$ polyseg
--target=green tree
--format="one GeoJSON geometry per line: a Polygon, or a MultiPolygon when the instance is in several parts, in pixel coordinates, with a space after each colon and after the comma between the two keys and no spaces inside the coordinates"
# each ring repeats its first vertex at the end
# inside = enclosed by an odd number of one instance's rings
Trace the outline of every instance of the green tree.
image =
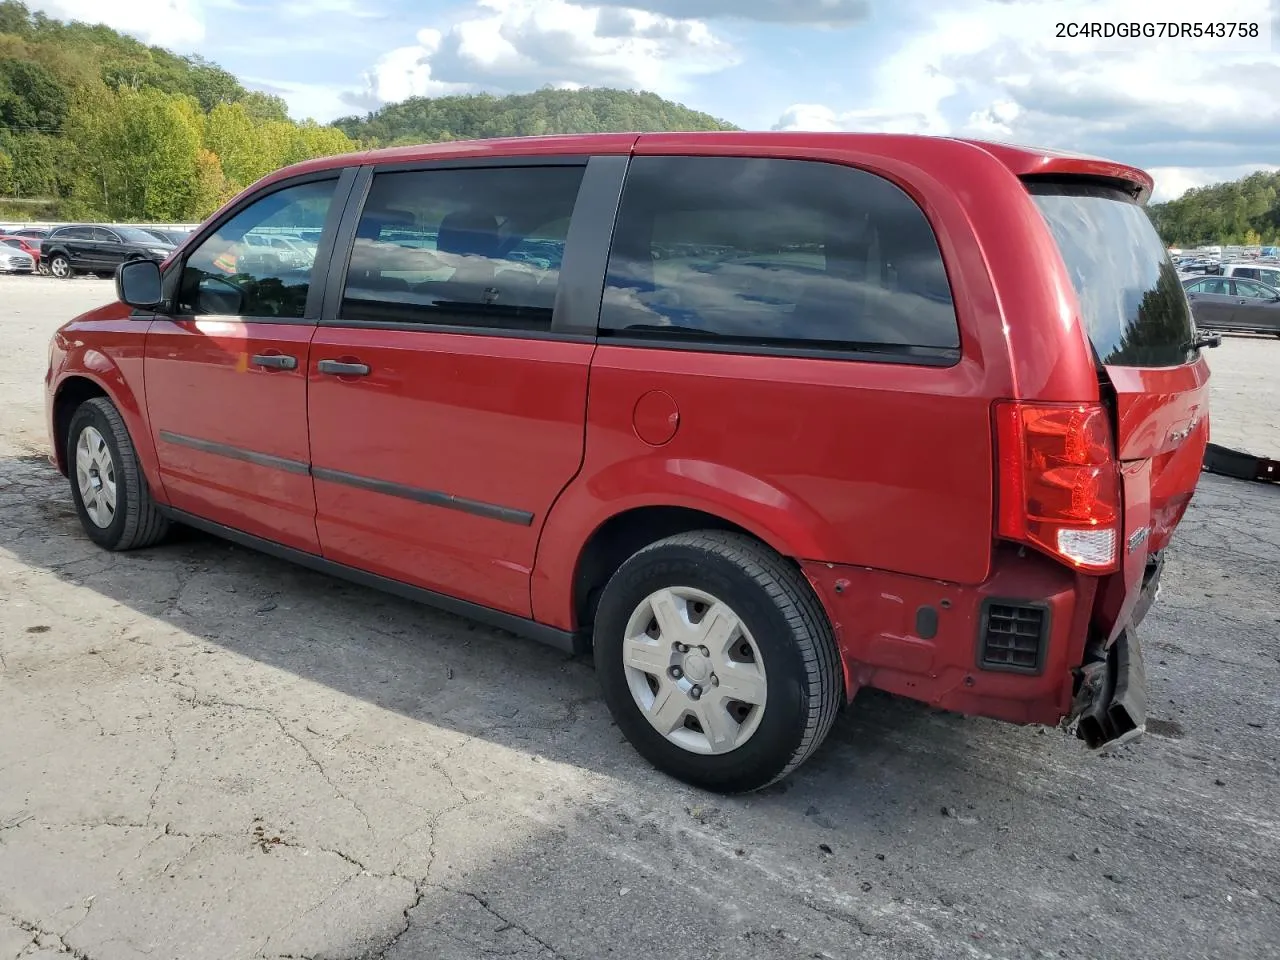
{"type": "Polygon", "coordinates": [[[272,156],[263,156],[262,124],[256,122],[242,104],[225,104],[215,107],[205,119],[205,144],[219,159],[229,187],[238,191],[277,167],[272,156]]]}
{"type": "Polygon", "coordinates": [[[252,119],[259,121],[289,121],[287,104],[282,98],[257,91],[249,91],[238,101],[252,119]]]}
{"type": "Polygon", "coordinates": [[[26,132],[58,133],[68,110],[69,91],[49,69],[39,62],[19,59],[1,59],[0,64],[0,125],[26,132]]]}
{"type": "Polygon", "coordinates": [[[198,110],[193,101],[149,89],[135,91],[126,89],[108,95],[101,104],[80,104],[70,119],[83,173],[76,186],[77,199],[109,220],[182,221],[192,214],[196,202],[201,144],[200,132],[192,117],[198,110]]]}
{"type": "Polygon", "coordinates": [[[696,131],[737,129],[730,124],[649,93],[608,89],[562,90],[544,89],[534,93],[499,97],[486,94],[433,98],[413,98],[362,117],[345,117],[332,124],[353,139],[381,145],[529,135],[610,132],[690,130],[696,131]]]}

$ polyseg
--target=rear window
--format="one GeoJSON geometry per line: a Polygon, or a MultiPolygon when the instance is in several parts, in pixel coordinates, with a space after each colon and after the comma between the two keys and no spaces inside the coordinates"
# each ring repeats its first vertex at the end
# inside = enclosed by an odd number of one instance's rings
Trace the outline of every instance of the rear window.
{"type": "Polygon", "coordinates": [[[1159,367],[1180,365],[1195,359],[1195,328],[1183,287],[1175,267],[1144,209],[1120,191],[1101,186],[1034,183],[1028,186],[1056,241],[1070,275],[1097,359],[1106,366],[1159,367]]]}

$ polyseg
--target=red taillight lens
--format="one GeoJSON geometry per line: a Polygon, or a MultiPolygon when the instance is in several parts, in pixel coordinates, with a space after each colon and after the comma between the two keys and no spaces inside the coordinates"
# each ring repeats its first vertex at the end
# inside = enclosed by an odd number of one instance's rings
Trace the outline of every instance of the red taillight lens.
{"type": "Polygon", "coordinates": [[[1079,569],[1095,574],[1116,571],[1122,516],[1118,467],[1112,451],[1111,430],[1106,410],[1099,404],[1070,405],[1000,402],[995,408],[999,487],[997,533],[1001,537],[1031,544],[1079,569]]]}

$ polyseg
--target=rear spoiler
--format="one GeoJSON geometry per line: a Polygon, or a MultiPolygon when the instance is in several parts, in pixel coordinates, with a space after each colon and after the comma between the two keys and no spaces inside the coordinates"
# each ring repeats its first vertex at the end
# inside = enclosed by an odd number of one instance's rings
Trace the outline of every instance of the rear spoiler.
{"type": "Polygon", "coordinates": [[[1248,481],[1269,482],[1280,482],[1280,461],[1257,456],[1229,449],[1213,443],[1208,443],[1203,461],[1203,467],[1207,472],[1248,481]]]}

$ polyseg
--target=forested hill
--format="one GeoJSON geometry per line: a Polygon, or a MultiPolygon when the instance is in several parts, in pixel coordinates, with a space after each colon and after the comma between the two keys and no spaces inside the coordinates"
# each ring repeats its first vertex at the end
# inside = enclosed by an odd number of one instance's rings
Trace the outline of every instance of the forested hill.
{"type": "Polygon", "coordinates": [[[232,74],[198,57],[180,57],[103,27],[57,21],[12,0],[0,1],[0,220],[35,218],[174,221],[201,220],[227,197],[282,164],[355,148],[346,136],[333,127],[291,122],[282,99],[247,90],[232,74]]]}
{"type": "Polygon", "coordinates": [[[733,125],[652,94],[609,89],[558,90],[544,89],[533,93],[498,97],[484,94],[435,98],[415,98],[383,108],[364,117],[346,117],[333,123],[350,138],[384,146],[492,137],[603,132],[705,131],[738,129],[733,125]]]}
{"type": "Polygon", "coordinates": [[[1259,171],[1240,180],[1191,190],[1175,201],[1150,206],[1151,217],[1166,243],[1186,246],[1209,244],[1280,244],[1280,174],[1259,171]]]}

